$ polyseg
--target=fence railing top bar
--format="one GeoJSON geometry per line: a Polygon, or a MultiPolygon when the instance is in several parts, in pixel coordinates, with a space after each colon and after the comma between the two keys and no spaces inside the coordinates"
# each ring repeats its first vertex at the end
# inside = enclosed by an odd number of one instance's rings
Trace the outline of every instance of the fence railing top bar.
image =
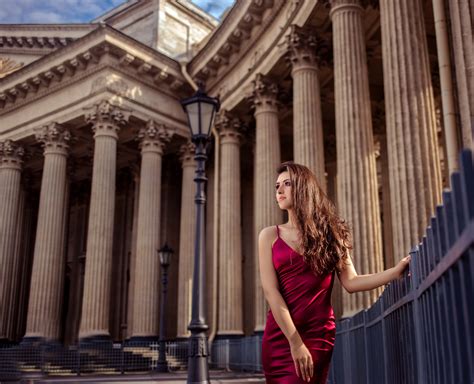
{"type": "Polygon", "coordinates": [[[474,241],[474,221],[473,219],[465,229],[459,238],[453,246],[448,250],[446,254],[439,262],[431,272],[423,281],[418,289],[420,294],[430,286],[457,261],[466,250],[471,246],[474,241]]]}

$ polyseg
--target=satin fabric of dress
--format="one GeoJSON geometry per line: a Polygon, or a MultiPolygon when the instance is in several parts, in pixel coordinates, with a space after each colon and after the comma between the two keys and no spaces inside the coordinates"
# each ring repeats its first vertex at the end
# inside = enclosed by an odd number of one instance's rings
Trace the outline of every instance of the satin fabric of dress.
{"type": "MultiPolygon", "coordinates": [[[[336,327],[333,309],[331,303],[331,293],[334,281],[334,272],[323,277],[315,275],[309,266],[304,262],[303,257],[290,247],[279,235],[279,229],[277,228],[278,237],[272,247],[272,256],[273,264],[277,274],[280,292],[288,307],[292,319],[304,343],[311,353],[314,365],[314,375],[309,383],[326,384],[335,340],[336,327]]],[[[287,384],[308,383],[297,376],[288,341],[276,322],[270,309],[268,313],[262,343],[262,362],[267,384],[287,384]]]]}

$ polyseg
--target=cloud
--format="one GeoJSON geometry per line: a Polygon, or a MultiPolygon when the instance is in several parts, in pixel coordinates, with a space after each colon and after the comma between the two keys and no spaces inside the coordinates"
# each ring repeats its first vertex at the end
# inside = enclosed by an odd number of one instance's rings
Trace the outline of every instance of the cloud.
{"type": "MultiPolygon", "coordinates": [[[[0,0],[0,24],[29,23],[87,23],[116,6],[126,2],[126,0],[22,0],[0,0]],[[9,5],[14,3],[14,7],[9,5]]],[[[233,6],[234,0],[190,0],[196,5],[219,20],[224,12],[228,7],[233,6]]]]}
{"type": "Polygon", "coordinates": [[[229,7],[232,6],[235,1],[233,0],[191,0],[192,4],[193,3],[206,12],[218,19],[220,19],[225,10],[229,7]]]}
{"type": "Polygon", "coordinates": [[[39,1],[35,0],[14,0],[14,6],[1,6],[11,0],[0,0],[0,23],[6,24],[19,23],[86,23],[99,16],[112,8],[125,2],[127,0],[43,0],[39,1]]]}
{"type": "Polygon", "coordinates": [[[62,21],[62,17],[60,14],[52,12],[36,11],[34,11],[29,14],[29,22],[34,23],[61,23],[62,21]]]}

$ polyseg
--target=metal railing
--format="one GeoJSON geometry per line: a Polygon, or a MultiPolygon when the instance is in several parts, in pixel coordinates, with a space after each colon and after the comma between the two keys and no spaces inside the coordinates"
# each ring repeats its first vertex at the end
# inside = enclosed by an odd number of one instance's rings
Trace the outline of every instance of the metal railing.
{"type": "Polygon", "coordinates": [[[474,383],[474,352],[473,348],[474,326],[474,292],[473,288],[474,266],[474,176],[472,152],[466,149],[460,156],[460,171],[451,175],[452,190],[443,192],[443,205],[436,207],[436,212],[421,242],[411,250],[410,277],[406,276],[402,279],[391,283],[372,307],[346,319],[339,321],[337,325],[336,341],[331,369],[330,382],[338,384],[375,383],[431,383],[474,383]]]}
{"type": "MultiPolygon", "coordinates": [[[[42,343],[38,342],[25,345],[4,345],[0,350],[0,382],[20,379],[24,375],[70,376],[94,374],[120,375],[126,373],[153,372],[157,367],[159,344],[142,342],[106,343],[93,343],[76,346],[64,346],[60,344],[42,343]]],[[[185,369],[187,364],[187,342],[168,341],[166,345],[167,359],[170,370],[185,369]]]]}
{"type": "Polygon", "coordinates": [[[210,368],[223,369],[229,371],[262,372],[261,355],[261,351],[262,335],[255,335],[234,339],[229,339],[215,340],[212,344],[210,368]]]}

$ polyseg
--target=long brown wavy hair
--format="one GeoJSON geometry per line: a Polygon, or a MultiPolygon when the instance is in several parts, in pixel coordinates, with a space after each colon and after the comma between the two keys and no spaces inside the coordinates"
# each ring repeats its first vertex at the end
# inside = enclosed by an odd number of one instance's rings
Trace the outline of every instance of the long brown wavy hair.
{"type": "Polygon", "coordinates": [[[334,204],[328,198],[319,185],[315,176],[306,166],[289,161],[282,163],[277,170],[278,175],[286,171],[289,172],[292,189],[293,208],[296,218],[296,225],[301,235],[304,261],[309,264],[315,274],[323,276],[334,271],[340,260],[347,261],[352,244],[351,232],[348,223],[337,215],[334,204]]]}

